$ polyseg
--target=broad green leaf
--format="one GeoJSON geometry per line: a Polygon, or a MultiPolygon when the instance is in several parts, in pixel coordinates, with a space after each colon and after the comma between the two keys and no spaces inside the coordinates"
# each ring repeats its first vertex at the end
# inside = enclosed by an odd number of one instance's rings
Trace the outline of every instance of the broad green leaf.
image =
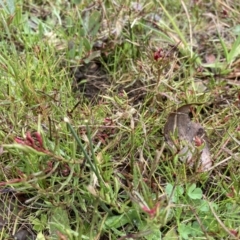
{"type": "Polygon", "coordinates": [[[209,206],[206,200],[201,200],[201,203],[199,209],[201,212],[208,212],[209,210],[209,206]]]}
{"type": "Polygon", "coordinates": [[[167,193],[168,197],[171,197],[171,201],[175,203],[178,202],[180,195],[181,197],[184,191],[183,187],[179,186],[177,186],[174,188],[172,184],[168,183],[165,189],[166,193],[167,193]]]}
{"type": "Polygon", "coordinates": [[[204,234],[198,222],[196,221],[195,221],[191,224],[192,228],[192,232],[191,235],[195,237],[199,237],[204,235],[204,234]]]}
{"type": "Polygon", "coordinates": [[[129,223],[129,218],[124,214],[120,214],[122,215],[112,216],[108,217],[104,224],[104,228],[107,229],[118,228],[123,226],[128,223],[129,223]]]}
{"type": "Polygon", "coordinates": [[[42,234],[41,232],[37,234],[36,240],[45,240],[45,238],[43,234],[43,232],[42,234]]]}
{"type": "Polygon", "coordinates": [[[84,48],[87,52],[91,50],[92,46],[89,40],[89,39],[84,37],[82,40],[82,43],[84,48]]]}
{"type": "Polygon", "coordinates": [[[196,188],[196,184],[192,184],[187,190],[187,192],[188,196],[192,199],[201,199],[202,197],[202,190],[200,188],[196,188]]]}
{"type": "Polygon", "coordinates": [[[239,35],[235,42],[234,42],[228,55],[229,58],[228,59],[229,62],[227,62],[231,64],[235,59],[236,58],[240,55],[240,35],[239,35]]]}
{"type": "Polygon", "coordinates": [[[94,35],[95,37],[100,27],[100,23],[101,15],[100,11],[94,11],[90,16],[88,26],[88,34],[93,37],[94,35]]]}
{"type": "Polygon", "coordinates": [[[33,230],[37,231],[38,232],[42,231],[46,228],[47,222],[47,216],[45,214],[41,214],[41,215],[40,219],[32,216],[29,218],[31,223],[33,226],[33,230]]]}
{"type": "Polygon", "coordinates": [[[175,228],[171,228],[165,235],[163,239],[164,240],[178,240],[179,238],[178,234],[177,233],[175,228]]]}
{"type": "Polygon", "coordinates": [[[49,225],[49,229],[50,229],[51,236],[57,236],[57,232],[61,232],[64,234],[70,234],[70,236],[74,234],[68,231],[71,231],[68,215],[67,211],[64,209],[60,207],[58,207],[53,210],[51,218],[49,225]]]}
{"type": "Polygon", "coordinates": [[[157,229],[155,229],[149,234],[145,237],[145,239],[150,240],[161,240],[162,239],[161,235],[161,231],[160,230],[156,228],[157,229]]]}
{"type": "Polygon", "coordinates": [[[185,239],[189,239],[189,235],[193,232],[193,230],[190,224],[183,224],[181,223],[178,228],[178,231],[182,238],[185,239]]]}

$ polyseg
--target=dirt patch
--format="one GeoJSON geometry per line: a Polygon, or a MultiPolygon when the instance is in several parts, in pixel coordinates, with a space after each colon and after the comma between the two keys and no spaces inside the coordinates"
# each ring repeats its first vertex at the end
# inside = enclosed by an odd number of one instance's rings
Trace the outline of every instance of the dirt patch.
{"type": "Polygon", "coordinates": [[[94,101],[98,98],[100,94],[104,94],[108,91],[107,90],[111,88],[111,83],[108,75],[100,62],[94,61],[87,64],[84,64],[76,68],[72,69],[71,70],[71,74],[73,78],[73,91],[77,93],[77,95],[81,95],[85,98],[86,98],[90,101],[94,101]]]}
{"type": "Polygon", "coordinates": [[[143,83],[138,79],[133,82],[121,83],[120,82],[117,86],[113,86],[111,79],[111,77],[104,68],[102,64],[98,61],[93,61],[70,70],[73,81],[73,90],[78,96],[88,100],[94,103],[102,95],[110,94],[124,95],[126,92],[129,103],[137,104],[139,101],[143,101],[146,95],[147,90],[143,83]]]}

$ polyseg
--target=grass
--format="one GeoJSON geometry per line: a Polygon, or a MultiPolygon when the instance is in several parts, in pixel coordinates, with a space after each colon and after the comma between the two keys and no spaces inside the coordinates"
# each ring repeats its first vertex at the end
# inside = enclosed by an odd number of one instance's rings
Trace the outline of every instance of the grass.
{"type": "Polygon", "coordinates": [[[239,192],[239,108],[240,104],[239,85],[239,16],[240,5],[235,1],[225,3],[221,1],[147,1],[64,1],[9,1],[0,1],[1,50],[0,59],[1,76],[0,111],[1,128],[0,197],[0,239],[10,239],[14,236],[18,239],[151,239],[238,239],[240,218],[239,192]],[[178,155],[170,150],[164,140],[163,129],[168,115],[178,107],[190,103],[194,104],[193,120],[202,124],[208,135],[213,167],[209,172],[198,172],[181,162],[178,155]]]}

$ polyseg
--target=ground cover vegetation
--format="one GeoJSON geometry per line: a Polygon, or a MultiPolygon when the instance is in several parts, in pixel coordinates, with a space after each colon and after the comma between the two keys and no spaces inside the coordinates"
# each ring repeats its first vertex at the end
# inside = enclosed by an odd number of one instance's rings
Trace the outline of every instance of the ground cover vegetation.
{"type": "MultiPolygon", "coordinates": [[[[1,71],[0,112],[0,206],[0,239],[59,239],[63,240],[90,239],[239,239],[240,212],[240,164],[239,147],[240,127],[239,123],[240,103],[239,77],[240,73],[240,2],[232,0],[197,1],[189,0],[142,1],[35,0],[37,1],[9,0],[0,2],[0,67],[1,71]],[[190,155],[196,162],[183,161],[182,146],[177,131],[168,136],[170,114],[181,113],[182,106],[190,106],[188,119],[192,126],[202,126],[203,138],[196,136],[193,144],[194,152],[190,155]],[[210,150],[211,162],[206,169],[197,164],[205,146],[210,150]],[[170,139],[170,146],[165,140],[170,139]]],[[[185,126],[186,122],[177,120],[178,127],[185,126]]]]}

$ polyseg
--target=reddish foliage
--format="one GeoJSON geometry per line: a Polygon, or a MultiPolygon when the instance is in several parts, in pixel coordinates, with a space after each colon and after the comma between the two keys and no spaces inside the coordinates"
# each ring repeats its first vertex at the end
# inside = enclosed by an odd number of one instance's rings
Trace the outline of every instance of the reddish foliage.
{"type": "Polygon", "coordinates": [[[238,237],[238,231],[233,229],[228,230],[236,237],[238,237]]]}
{"type": "Polygon", "coordinates": [[[159,208],[160,204],[159,202],[157,203],[156,204],[152,209],[150,209],[146,206],[143,206],[142,209],[143,211],[150,215],[151,219],[152,218],[155,216],[156,216],[158,208],[159,208]]]}
{"type": "Polygon", "coordinates": [[[7,182],[0,182],[0,186],[4,186],[9,184],[18,183],[22,182],[23,180],[19,178],[15,178],[17,179],[12,179],[7,182]]]}
{"type": "Polygon", "coordinates": [[[221,13],[222,13],[223,17],[227,17],[228,15],[228,11],[224,9],[223,9],[221,13]]]}
{"type": "Polygon", "coordinates": [[[159,58],[163,58],[164,54],[163,56],[163,49],[161,48],[159,49],[155,52],[154,53],[154,60],[157,61],[158,61],[159,58]]]}
{"type": "Polygon", "coordinates": [[[40,133],[36,132],[34,132],[31,136],[31,133],[29,132],[26,133],[26,137],[27,138],[23,139],[19,137],[16,137],[14,140],[19,144],[27,146],[32,148],[36,150],[37,151],[42,152],[47,154],[51,153],[49,151],[45,149],[43,145],[43,141],[41,136],[40,133]]]}
{"type": "Polygon", "coordinates": [[[70,176],[69,175],[71,170],[70,169],[69,165],[65,163],[62,168],[61,172],[64,177],[70,176]]]}
{"type": "Polygon", "coordinates": [[[196,147],[198,147],[202,145],[203,143],[203,141],[200,137],[196,136],[195,135],[194,142],[196,147]]]}

